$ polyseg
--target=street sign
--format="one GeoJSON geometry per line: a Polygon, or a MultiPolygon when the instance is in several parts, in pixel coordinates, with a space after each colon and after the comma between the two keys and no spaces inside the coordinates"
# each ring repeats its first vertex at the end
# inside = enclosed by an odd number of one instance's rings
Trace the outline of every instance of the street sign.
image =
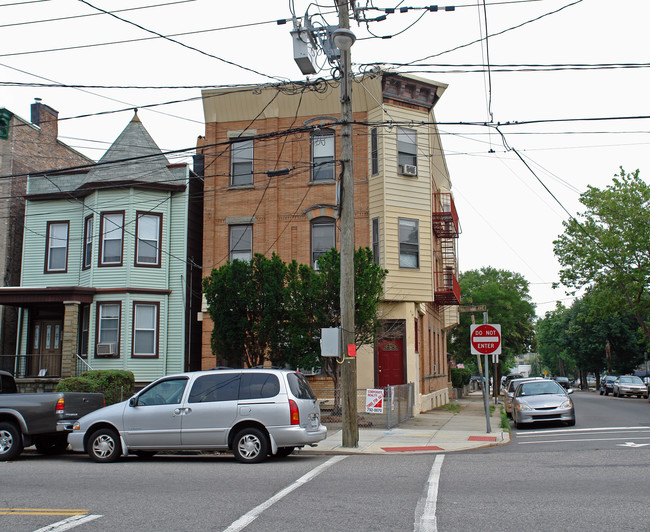
{"type": "Polygon", "coordinates": [[[459,312],[464,313],[485,312],[487,311],[487,305],[471,305],[467,306],[459,306],[458,308],[459,312]]]}
{"type": "Polygon", "coordinates": [[[499,324],[488,324],[476,325],[470,325],[470,334],[471,354],[478,355],[488,355],[492,354],[497,355],[501,355],[501,328],[499,324]]]}

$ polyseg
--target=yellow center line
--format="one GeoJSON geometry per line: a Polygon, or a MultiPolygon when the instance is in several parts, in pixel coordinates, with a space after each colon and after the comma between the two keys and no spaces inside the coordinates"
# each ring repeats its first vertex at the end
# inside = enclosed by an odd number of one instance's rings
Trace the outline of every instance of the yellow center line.
{"type": "Polygon", "coordinates": [[[58,509],[36,508],[0,508],[0,515],[72,515],[88,514],[91,510],[83,509],[58,509]]]}

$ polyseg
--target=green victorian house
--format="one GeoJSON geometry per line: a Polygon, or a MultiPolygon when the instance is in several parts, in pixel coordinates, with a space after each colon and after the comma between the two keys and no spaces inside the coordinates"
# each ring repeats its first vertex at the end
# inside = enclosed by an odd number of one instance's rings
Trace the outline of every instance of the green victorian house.
{"type": "Polygon", "coordinates": [[[19,287],[0,289],[0,303],[20,307],[15,372],[17,377],[57,378],[76,375],[87,369],[121,369],[133,371],[137,383],[146,383],[166,374],[200,368],[201,328],[198,318],[201,310],[200,266],[202,239],[202,180],[186,163],[170,164],[136,115],[97,164],[65,171],[32,174],[28,180],[25,209],[21,283],[19,287]]]}

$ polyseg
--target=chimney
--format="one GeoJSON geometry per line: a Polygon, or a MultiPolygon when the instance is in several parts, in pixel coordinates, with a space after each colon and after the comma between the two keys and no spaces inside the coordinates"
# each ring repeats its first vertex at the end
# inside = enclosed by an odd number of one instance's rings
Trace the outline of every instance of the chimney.
{"type": "Polygon", "coordinates": [[[42,133],[56,140],[58,136],[58,111],[57,111],[46,105],[42,104],[40,98],[35,98],[35,102],[31,106],[31,122],[35,125],[40,127],[42,133]]]}

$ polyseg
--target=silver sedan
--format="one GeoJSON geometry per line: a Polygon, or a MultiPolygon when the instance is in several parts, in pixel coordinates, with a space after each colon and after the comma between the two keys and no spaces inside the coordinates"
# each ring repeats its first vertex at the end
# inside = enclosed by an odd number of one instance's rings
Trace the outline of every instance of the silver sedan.
{"type": "Polygon", "coordinates": [[[569,394],[573,393],[573,389],[566,390],[556,382],[551,380],[523,382],[516,390],[513,403],[513,419],[518,429],[536,422],[555,421],[564,422],[571,426],[575,425],[575,408],[569,394]]]}

